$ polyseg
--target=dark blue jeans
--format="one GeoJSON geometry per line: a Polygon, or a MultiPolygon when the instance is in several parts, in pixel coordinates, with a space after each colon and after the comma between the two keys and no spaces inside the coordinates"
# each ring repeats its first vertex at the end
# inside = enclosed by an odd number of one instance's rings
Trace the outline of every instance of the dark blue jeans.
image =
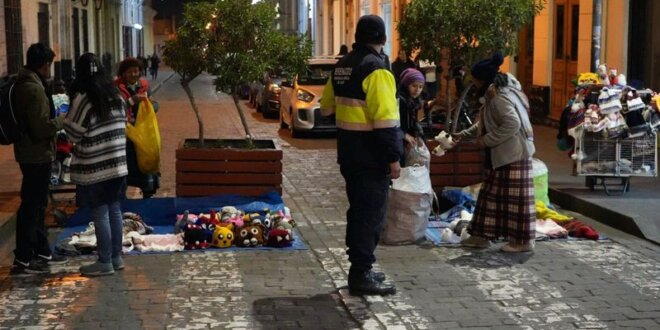
{"type": "Polygon", "coordinates": [[[348,248],[347,253],[351,264],[350,273],[358,273],[370,270],[376,259],[374,253],[378,243],[383,226],[389,187],[389,176],[384,174],[378,174],[384,172],[371,169],[352,168],[345,166],[341,166],[341,171],[346,183],[346,191],[349,203],[347,214],[346,244],[348,248]]]}
{"type": "Polygon", "coordinates": [[[28,262],[39,254],[46,256],[50,256],[51,252],[48,240],[48,234],[44,224],[45,211],[47,206],[49,190],[51,163],[40,163],[36,164],[19,164],[23,175],[20,196],[21,194],[21,203],[17,214],[16,229],[16,249],[14,250],[15,258],[23,262],[28,262]]]}

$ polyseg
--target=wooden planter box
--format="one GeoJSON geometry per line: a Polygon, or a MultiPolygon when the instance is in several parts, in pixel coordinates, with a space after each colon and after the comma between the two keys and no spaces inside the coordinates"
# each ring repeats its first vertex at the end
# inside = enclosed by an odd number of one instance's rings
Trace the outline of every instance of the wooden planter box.
{"type": "MultiPolygon", "coordinates": [[[[469,143],[463,143],[448,151],[441,158],[431,154],[431,159],[430,170],[431,182],[434,190],[439,196],[444,186],[461,187],[483,182],[484,178],[484,149],[479,147],[475,144],[469,143]]],[[[434,140],[427,140],[426,143],[431,152],[439,143],[434,140]]]]}
{"type": "Polygon", "coordinates": [[[195,140],[190,139],[181,143],[176,151],[176,195],[185,197],[204,196],[219,194],[235,194],[251,196],[259,195],[271,191],[282,192],[282,160],[283,152],[277,148],[272,140],[254,140],[255,149],[240,148],[245,145],[245,140],[206,140],[208,145],[217,145],[221,142],[222,146],[201,148],[193,147],[184,147],[195,140]]]}

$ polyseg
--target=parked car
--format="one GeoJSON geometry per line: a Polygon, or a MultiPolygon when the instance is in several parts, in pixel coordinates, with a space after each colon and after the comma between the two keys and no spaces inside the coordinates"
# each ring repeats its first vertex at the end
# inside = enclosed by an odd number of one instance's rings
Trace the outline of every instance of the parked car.
{"type": "Polygon", "coordinates": [[[283,78],[276,75],[273,76],[269,75],[265,75],[263,83],[257,83],[255,94],[255,109],[263,114],[264,118],[279,118],[280,106],[281,85],[283,78]]]}
{"type": "Polygon", "coordinates": [[[320,57],[310,59],[305,73],[295,76],[292,81],[282,81],[281,94],[280,99],[281,103],[280,110],[280,128],[290,128],[292,137],[299,137],[302,132],[336,131],[335,116],[322,116],[320,110],[320,98],[323,92],[323,89],[334,68],[337,58],[333,57],[320,57]]]}

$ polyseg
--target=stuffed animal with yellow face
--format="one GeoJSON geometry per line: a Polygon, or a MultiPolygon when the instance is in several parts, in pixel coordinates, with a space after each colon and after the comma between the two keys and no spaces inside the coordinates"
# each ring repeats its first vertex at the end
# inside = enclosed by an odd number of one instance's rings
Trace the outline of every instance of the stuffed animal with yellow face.
{"type": "Polygon", "coordinates": [[[232,246],[234,239],[234,234],[232,230],[228,227],[222,226],[217,226],[213,234],[212,241],[212,245],[218,248],[228,248],[232,246]]]}

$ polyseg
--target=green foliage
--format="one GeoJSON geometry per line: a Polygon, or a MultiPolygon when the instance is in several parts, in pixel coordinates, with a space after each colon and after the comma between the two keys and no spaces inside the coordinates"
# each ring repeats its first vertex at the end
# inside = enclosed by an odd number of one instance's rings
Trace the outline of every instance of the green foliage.
{"type": "MultiPolygon", "coordinates": [[[[199,0],[185,4],[182,24],[177,28],[175,40],[165,42],[164,61],[182,78],[181,83],[189,98],[198,122],[200,144],[204,143],[204,125],[189,84],[194,78],[206,71],[216,76],[215,83],[217,90],[233,95],[236,102],[236,88],[240,83],[260,80],[265,72],[283,71],[292,74],[303,72],[312,47],[310,40],[301,35],[287,35],[276,29],[276,2],[272,0],[265,0],[253,5],[251,0],[199,0]]],[[[247,137],[251,138],[243,113],[237,105],[247,137]]]]}
{"type": "Polygon", "coordinates": [[[177,30],[177,35],[176,39],[166,41],[163,53],[164,60],[176,73],[180,75],[183,81],[189,82],[206,70],[207,66],[206,62],[207,56],[208,45],[211,35],[209,29],[205,28],[211,17],[214,7],[212,3],[199,2],[201,3],[189,3],[184,6],[184,19],[181,25],[177,30]]]}
{"type": "Polygon", "coordinates": [[[277,69],[289,72],[303,72],[306,61],[311,54],[311,42],[302,36],[294,36],[286,35],[275,28],[276,15],[275,2],[270,0],[252,4],[250,0],[221,0],[214,3],[217,18],[212,21],[212,40],[209,46],[208,55],[209,71],[216,75],[215,83],[218,90],[231,93],[240,82],[259,80],[265,72],[277,69]]]}
{"type": "Polygon", "coordinates": [[[443,49],[452,61],[457,60],[472,63],[478,59],[487,57],[500,50],[504,55],[514,54],[517,50],[517,41],[518,31],[527,24],[541,11],[545,4],[544,0],[414,0],[405,7],[402,19],[398,26],[402,44],[407,50],[420,49],[420,59],[438,60],[443,58],[443,49]]]}

